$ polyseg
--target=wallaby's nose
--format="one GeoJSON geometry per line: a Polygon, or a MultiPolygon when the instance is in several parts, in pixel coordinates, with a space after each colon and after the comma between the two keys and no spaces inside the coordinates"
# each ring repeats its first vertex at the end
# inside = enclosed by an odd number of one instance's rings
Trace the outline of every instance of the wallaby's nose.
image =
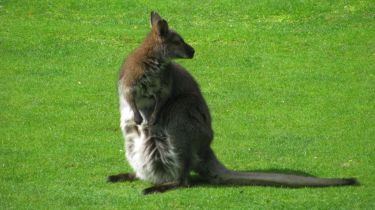
{"type": "Polygon", "coordinates": [[[192,59],[195,53],[195,51],[192,47],[191,50],[191,57],[192,59]]]}
{"type": "Polygon", "coordinates": [[[188,58],[193,58],[194,56],[195,51],[194,48],[193,48],[190,46],[188,46],[188,51],[187,49],[188,54],[188,58]]]}

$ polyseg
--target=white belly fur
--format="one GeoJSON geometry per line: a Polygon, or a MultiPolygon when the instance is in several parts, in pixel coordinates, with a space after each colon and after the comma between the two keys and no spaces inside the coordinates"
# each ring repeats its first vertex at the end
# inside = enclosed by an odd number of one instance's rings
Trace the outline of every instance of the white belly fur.
{"type": "MultiPolygon", "coordinates": [[[[179,172],[179,167],[177,155],[173,146],[169,143],[167,152],[165,150],[159,155],[162,155],[164,160],[169,160],[165,164],[167,169],[165,173],[155,172],[154,166],[153,159],[150,154],[146,153],[147,150],[145,149],[147,140],[142,128],[146,122],[144,122],[140,125],[136,125],[133,119],[135,115],[126,101],[122,92],[121,84],[119,81],[119,90],[120,116],[120,127],[122,131],[125,142],[125,151],[126,158],[131,166],[135,172],[137,177],[143,180],[149,181],[155,184],[158,184],[177,180],[179,172]],[[133,126],[137,126],[139,132],[125,133],[125,127],[130,125],[133,126]]],[[[169,142],[170,142],[169,138],[167,142],[169,142]]]]}

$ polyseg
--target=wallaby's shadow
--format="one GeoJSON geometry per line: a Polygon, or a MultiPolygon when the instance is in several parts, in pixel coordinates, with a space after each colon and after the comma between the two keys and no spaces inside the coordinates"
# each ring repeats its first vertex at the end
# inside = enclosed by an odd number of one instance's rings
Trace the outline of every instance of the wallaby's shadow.
{"type": "MultiPolygon", "coordinates": [[[[244,187],[247,185],[233,185],[229,184],[227,185],[219,184],[209,183],[207,179],[205,179],[200,176],[196,174],[192,174],[190,177],[190,187],[221,187],[244,187]]],[[[307,177],[317,177],[313,175],[303,171],[288,169],[263,169],[261,170],[260,170],[238,171],[240,172],[269,173],[274,173],[288,175],[295,175],[307,177]]],[[[264,186],[264,187],[268,186],[277,187],[281,187],[285,188],[285,186],[275,185],[268,185],[254,184],[254,186],[264,186]]],[[[359,185],[360,185],[357,181],[354,185],[358,186],[359,185]]],[[[295,188],[303,188],[301,187],[292,187],[295,188]]]]}

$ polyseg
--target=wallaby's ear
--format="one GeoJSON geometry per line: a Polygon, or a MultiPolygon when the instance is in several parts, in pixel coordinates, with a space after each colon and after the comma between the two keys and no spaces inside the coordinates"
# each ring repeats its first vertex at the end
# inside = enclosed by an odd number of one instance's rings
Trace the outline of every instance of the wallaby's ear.
{"type": "Polygon", "coordinates": [[[168,30],[169,30],[168,24],[166,20],[161,20],[157,22],[156,29],[159,35],[160,36],[162,37],[167,35],[168,34],[168,30]]]}
{"type": "Polygon", "coordinates": [[[150,23],[152,28],[157,32],[159,36],[163,36],[167,35],[169,29],[167,21],[161,18],[159,14],[153,11],[152,10],[150,17],[150,23]]]}
{"type": "Polygon", "coordinates": [[[162,19],[159,15],[159,14],[153,11],[152,10],[150,17],[150,23],[151,27],[153,27],[162,19]]]}

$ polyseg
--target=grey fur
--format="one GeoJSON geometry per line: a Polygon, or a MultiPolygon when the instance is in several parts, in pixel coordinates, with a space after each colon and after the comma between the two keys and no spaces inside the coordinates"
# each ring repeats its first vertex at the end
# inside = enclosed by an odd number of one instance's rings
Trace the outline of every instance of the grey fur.
{"type": "MultiPolygon", "coordinates": [[[[190,74],[182,67],[175,63],[171,62],[163,66],[171,79],[171,91],[166,101],[160,110],[158,120],[155,125],[149,125],[145,122],[138,126],[133,119],[134,114],[124,100],[122,92],[121,77],[119,83],[119,88],[121,119],[121,127],[124,135],[126,148],[126,156],[138,178],[149,181],[156,186],[146,189],[143,193],[163,192],[170,189],[189,185],[189,174],[192,170],[209,183],[216,184],[257,185],[262,185],[296,187],[318,187],[342,185],[351,185],[356,183],[356,179],[328,179],[278,173],[246,172],[236,172],[228,169],[219,162],[211,148],[213,133],[211,125],[211,118],[208,107],[203,97],[198,84],[190,74]]],[[[108,179],[117,181],[124,177],[122,180],[127,180],[134,175],[123,175],[112,176],[108,179]]]]}

